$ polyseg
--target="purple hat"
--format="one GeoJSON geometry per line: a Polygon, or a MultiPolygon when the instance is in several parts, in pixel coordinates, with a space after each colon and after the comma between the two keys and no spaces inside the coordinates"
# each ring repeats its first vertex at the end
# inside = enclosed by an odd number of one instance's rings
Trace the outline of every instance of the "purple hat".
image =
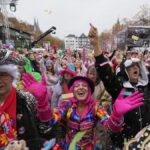
{"type": "Polygon", "coordinates": [[[69,81],[68,88],[70,89],[74,82],[78,80],[81,80],[86,81],[91,89],[91,93],[95,92],[94,91],[94,86],[95,88],[94,83],[92,80],[85,76],[76,76],[74,77],[69,81]]]}

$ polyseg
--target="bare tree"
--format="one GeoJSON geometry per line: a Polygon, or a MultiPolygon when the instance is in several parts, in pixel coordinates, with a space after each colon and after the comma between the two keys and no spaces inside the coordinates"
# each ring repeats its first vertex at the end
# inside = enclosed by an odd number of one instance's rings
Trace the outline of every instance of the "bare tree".
{"type": "Polygon", "coordinates": [[[140,11],[133,17],[134,23],[136,25],[146,25],[146,26],[150,25],[150,7],[146,5],[144,5],[140,7],[140,11]]]}

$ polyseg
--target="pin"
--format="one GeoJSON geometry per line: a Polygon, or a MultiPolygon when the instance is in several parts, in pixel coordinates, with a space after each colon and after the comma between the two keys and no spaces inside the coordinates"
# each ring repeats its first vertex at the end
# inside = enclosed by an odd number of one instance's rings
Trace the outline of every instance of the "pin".
{"type": "Polygon", "coordinates": [[[21,119],[23,116],[23,114],[17,114],[17,119],[21,120],[21,119]]]}
{"type": "Polygon", "coordinates": [[[25,128],[24,127],[20,127],[19,130],[19,134],[24,134],[25,132],[25,128]]]}

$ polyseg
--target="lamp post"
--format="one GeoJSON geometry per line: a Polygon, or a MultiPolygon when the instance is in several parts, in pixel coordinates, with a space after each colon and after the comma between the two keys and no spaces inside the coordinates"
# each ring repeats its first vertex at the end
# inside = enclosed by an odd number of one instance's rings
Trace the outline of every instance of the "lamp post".
{"type": "Polygon", "coordinates": [[[5,41],[9,41],[10,39],[10,33],[9,28],[8,15],[7,6],[9,6],[11,11],[14,12],[16,11],[16,5],[18,0],[0,0],[0,4],[1,12],[3,16],[3,22],[5,37],[5,41]]]}
{"type": "Polygon", "coordinates": [[[0,0],[0,5],[1,9],[4,9],[4,7],[9,5],[10,11],[15,12],[16,11],[16,7],[17,3],[18,0],[0,0]]]}

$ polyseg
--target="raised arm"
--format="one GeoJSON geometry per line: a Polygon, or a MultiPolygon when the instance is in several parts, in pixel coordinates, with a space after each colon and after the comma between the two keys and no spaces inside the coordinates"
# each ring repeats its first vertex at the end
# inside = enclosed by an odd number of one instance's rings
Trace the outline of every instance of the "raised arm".
{"type": "Polygon", "coordinates": [[[37,82],[32,76],[33,75],[28,74],[24,74],[23,76],[24,86],[26,90],[32,94],[36,98],[37,104],[36,103],[37,116],[40,120],[42,122],[50,122],[50,125],[56,124],[59,120],[60,122],[63,117],[64,117],[66,112],[68,108],[66,107],[68,106],[65,102],[63,103],[57,108],[54,111],[52,110],[51,109],[49,100],[50,96],[46,87],[46,81],[45,76],[43,73],[41,82],[37,82]]]}
{"type": "Polygon", "coordinates": [[[113,104],[115,99],[116,99],[122,88],[122,84],[119,82],[109,63],[109,60],[103,56],[102,51],[99,46],[99,43],[98,32],[97,28],[92,25],[89,26],[91,26],[89,32],[89,39],[91,44],[92,44],[94,51],[95,58],[96,62],[95,60],[95,65],[97,72],[104,84],[105,88],[112,97],[113,99],[113,104]]]}
{"type": "Polygon", "coordinates": [[[88,36],[91,44],[92,44],[94,51],[94,53],[95,57],[101,55],[102,53],[102,51],[99,46],[100,46],[99,42],[98,31],[96,27],[95,27],[91,24],[90,23],[90,28],[88,36]]]}
{"type": "Polygon", "coordinates": [[[121,129],[123,125],[124,121],[123,119],[125,114],[128,112],[133,110],[134,109],[139,107],[144,104],[143,101],[143,94],[139,93],[140,92],[135,92],[131,95],[125,98],[123,98],[123,94],[125,91],[125,89],[123,89],[120,93],[113,106],[113,110],[112,111],[110,117],[108,115],[105,109],[101,107],[98,108],[96,113],[97,115],[101,120],[101,123],[105,126],[103,127],[107,127],[113,132],[119,132],[121,129]]]}

